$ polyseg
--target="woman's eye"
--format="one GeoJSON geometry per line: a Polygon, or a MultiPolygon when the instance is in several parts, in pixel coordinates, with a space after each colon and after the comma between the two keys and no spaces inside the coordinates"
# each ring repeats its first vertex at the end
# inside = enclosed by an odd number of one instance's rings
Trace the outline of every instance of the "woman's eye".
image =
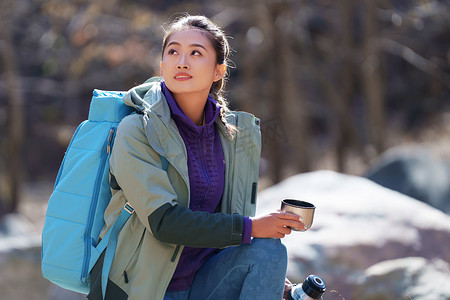
{"type": "Polygon", "coordinates": [[[197,55],[201,55],[201,54],[198,50],[194,50],[193,52],[192,50],[192,55],[199,56],[197,55]]]}
{"type": "Polygon", "coordinates": [[[177,53],[176,50],[172,49],[170,49],[169,51],[168,49],[168,54],[173,54],[177,53]]]}

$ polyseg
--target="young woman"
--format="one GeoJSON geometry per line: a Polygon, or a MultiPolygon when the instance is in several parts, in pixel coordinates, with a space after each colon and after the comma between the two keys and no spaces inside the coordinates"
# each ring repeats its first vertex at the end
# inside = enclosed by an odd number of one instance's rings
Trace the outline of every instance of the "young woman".
{"type": "MultiPolygon", "coordinates": [[[[124,102],[140,111],[123,119],[118,128],[110,163],[112,199],[105,213],[105,232],[111,227],[125,203],[129,203],[135,211],[121,231],[106,290],[106,299],[154,299],[158,300],[199,299],[282,299],[285,288],[287,257],[286,250],[279,239],[292,232],[289,228],[303,226],[297,215],[279,212],[252,218],[255,212],[260,150],[259,120],[249,113],[229,111],[222,95],[228,60],[229,46],[224,33],[205,16],[187,16],[174,21],[164,37],[160,77],[152,78],[145,83],[130,90],[124,98],[124,102]]],[[[101,274],[104,254],[91,272],[91,289],[88,299],[101,299],[101,274]]]]}

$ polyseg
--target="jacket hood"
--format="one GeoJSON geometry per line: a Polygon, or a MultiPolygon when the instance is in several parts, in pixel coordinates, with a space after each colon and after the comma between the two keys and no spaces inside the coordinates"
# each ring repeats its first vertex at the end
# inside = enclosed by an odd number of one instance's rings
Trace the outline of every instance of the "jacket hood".
{"type": "Polygon", "coordinates": [[[155,112],[158,116],[165,116],[166,119],[170,118],[170,109],[166,101],[163,101],[164,97],[161,88],[162,77],[152,77],[146,81],[142,84],[135,87],[131,89],[124,95],[123,100],[125,104],[134,108],[144,114],[146,114],[151,111],[155,112]]]}

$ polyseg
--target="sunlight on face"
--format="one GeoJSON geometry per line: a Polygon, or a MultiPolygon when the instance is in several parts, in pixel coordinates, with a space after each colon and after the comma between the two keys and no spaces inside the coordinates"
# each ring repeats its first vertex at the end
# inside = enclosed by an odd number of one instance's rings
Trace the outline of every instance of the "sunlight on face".
{"type": "Polygon", "coordinates": [[[168,88],[174,95],[185,93],[195,93],[207,96],[214,81],[220,80],[225,73],[226,68],[225,65],[217,64],[217,60],[216,53],[210,41],[203,31],[196,29],[186,29],[172,34],[169,39],[163,53],[163,59],[161,62],[161,74],[168,88]]]}

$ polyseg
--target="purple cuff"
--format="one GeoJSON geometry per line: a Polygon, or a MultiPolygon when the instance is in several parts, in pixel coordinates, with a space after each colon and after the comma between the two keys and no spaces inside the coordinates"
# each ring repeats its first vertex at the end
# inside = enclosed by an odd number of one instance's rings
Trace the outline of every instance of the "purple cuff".
{"type": "Polygon", "coordinates": [[[242,238],[242,243],[245,244],[250,244],[251,242],[252,223],[252,220],[248,217],[244,217],[244,226],[242,238]]]}

